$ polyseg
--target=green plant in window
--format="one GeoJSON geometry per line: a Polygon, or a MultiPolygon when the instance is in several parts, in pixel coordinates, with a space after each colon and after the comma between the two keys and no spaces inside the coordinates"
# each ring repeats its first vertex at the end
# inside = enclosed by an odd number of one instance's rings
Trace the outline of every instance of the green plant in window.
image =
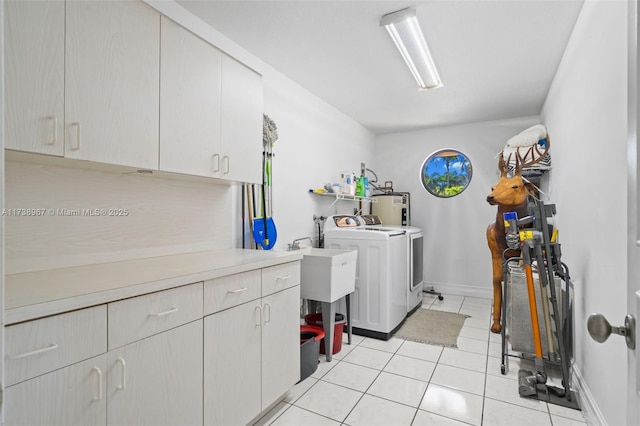
{"type": "Polygon", "coordinates": [[[472,176],[472,169],[470,161],[465,155],[458,151],[446,149],[448,150],[439,150],[428,157],[423,164],[421,170],[421,180],[424,188],[433,195],[444,198],[449,198],[457,195],[463,192],[469,184],[472,176]]]}

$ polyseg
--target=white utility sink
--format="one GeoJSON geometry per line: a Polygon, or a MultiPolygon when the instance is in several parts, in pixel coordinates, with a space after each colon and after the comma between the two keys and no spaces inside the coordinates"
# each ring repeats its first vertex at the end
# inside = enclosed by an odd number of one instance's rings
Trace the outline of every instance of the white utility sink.
{"type": "Polygon", "coordinates": [[[355,277],[357,257],[357,251],[336,249],[304,248],[301,264],[301,298],[318,301],[331,303],[355,291],[355,277]]]}

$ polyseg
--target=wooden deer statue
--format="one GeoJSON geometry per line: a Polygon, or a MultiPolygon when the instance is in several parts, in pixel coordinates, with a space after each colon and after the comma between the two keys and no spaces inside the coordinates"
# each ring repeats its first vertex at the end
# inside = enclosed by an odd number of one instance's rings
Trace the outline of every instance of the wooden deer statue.
{"type": "Polygon", "coordinates": [[[488,245],[491,252],[493,276],[493,321],[491,327],[492,333],[500,333],[502,329],[501,320],[502,297],[503,259],[520,256],[520,250],[510,250],[507,246],[503,213],[508,212],[516,212],[520,219],[528,215],[527,202],[529,191],[534,186],[522,179],[522,169],[530,166],[542,160],[549,150],[550,144],[547,137],[547,143],[542,153],[537,144],[531,147],[523,157],[516,150],[516,166],[512,177],[508,176],[510,157],[505,161],[503,152],[500,153],[498,166],[501,174],[498,181],[486,199],[489,204],[498,206],[495,222],[489,225],[486,232],[488,245]]]}

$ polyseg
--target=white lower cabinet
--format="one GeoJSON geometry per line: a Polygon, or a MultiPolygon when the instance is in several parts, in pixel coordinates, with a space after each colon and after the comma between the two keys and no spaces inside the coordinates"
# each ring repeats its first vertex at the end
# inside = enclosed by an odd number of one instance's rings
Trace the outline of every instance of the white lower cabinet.
{"type": "Polygon", "coordinates": [[[106,365],[107,355],[103,355],[78,363],[6,388],[4,392],[4,425],[32,425],[63,426],[106,425],[106,365]]]}
{"type": "Polygon", "coordinates": [[[263,298],[263,313],[264,321],[262,339],[262,406],[263,410],[273,403],[284,394],[296,383],[300,380],[300,349],[299,345],[300,333],[300,287],[296,286],[263,298]]]}
{"type": "Polygon", "coordinates": [[[205,317],[204,322],[204,424],[209,425],[245,425],[261,411],[261,390],[260,386],[261,364],[261,310],[260,299],[205,317]]]}
{"type": "Polygon", "coordinates": [[[6,388],[5,393],[5,425],[202,425],[202,320],[198,320],[84,361],[6,388]]]}
{"type": "Polygon", "coordinates": [[[5,345],[4,364],[5,368],[4,417],[5,425],[104,425],[106,420],[106,376],[107,320],[106,307],[103,305],[52,316],[5,327],[5,345]]]}
{"type": "Polygon", "coordinates": [[[206,317],[204,328],[204,425],[245,425],[287,392],[299,379],[299,286],[295,286],[260,299],[240,305],[206,317]]]}
{"type": "Polygon", "coordinates": [[[108,352],[107,398],[107,425],[202,425],[202,319],[108,352]]]}
{"type": "Polygon", "coordinates": [[[245,425],[281,398],[299,379],[299,344],[300,262],[296,261],[124,299],[5,327],[5,362],[4,419],[6,425],[150,425],[245,425]]]}

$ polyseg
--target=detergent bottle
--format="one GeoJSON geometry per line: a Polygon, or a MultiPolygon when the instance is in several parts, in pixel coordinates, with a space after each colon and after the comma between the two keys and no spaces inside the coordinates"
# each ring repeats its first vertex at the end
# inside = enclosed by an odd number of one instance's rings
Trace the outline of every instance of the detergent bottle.
{"type": "Polygon", "coordinates": [[[364,197],[365,195],[365,180],[364,176],[360,176],[357,180],[356,187],[356,196],[360,197],[364,197]]]}

